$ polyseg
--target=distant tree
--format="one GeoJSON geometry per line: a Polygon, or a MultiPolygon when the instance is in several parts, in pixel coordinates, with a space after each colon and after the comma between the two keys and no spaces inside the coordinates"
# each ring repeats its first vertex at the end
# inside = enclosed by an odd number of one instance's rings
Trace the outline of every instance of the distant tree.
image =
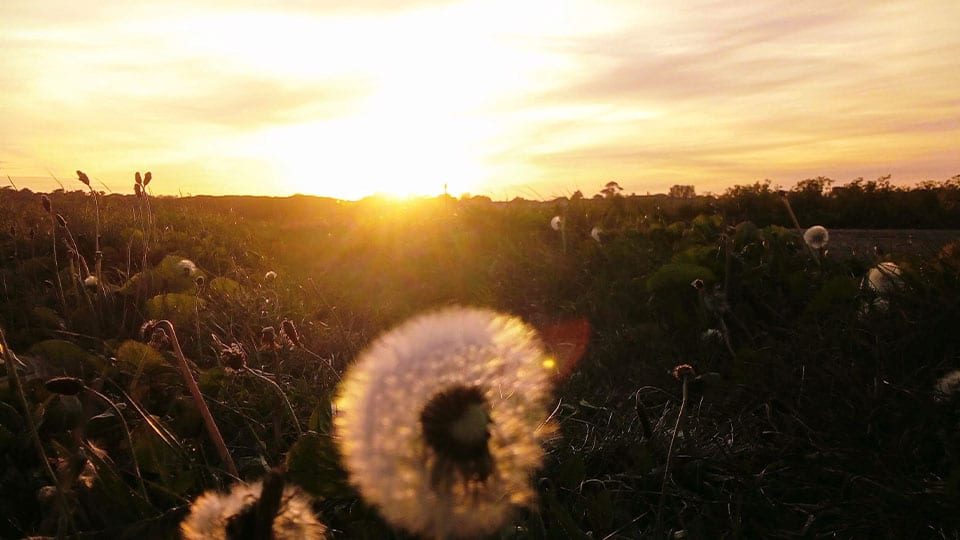
{"type": "Polygon", "coordinates": [[[612,198],[616,197],[620,195],[623,189],[616,181],[609,181],[605,186],[600,192],[605,198],[612,198]]]}
{"type": "Polygon", "coordinates": [[[694,185],[672,185],[669,190],[669,196],[673,198],[690,199],[695,198],[696,194],[694,185]]]}

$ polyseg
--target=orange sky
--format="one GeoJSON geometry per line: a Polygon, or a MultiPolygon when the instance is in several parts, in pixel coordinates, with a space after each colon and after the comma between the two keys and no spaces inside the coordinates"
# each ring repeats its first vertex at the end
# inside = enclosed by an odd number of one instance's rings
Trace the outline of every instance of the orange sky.
{"type": "Polygon", "coordinates": [[[960,175],[960,9],[958,0],[878,1],[545,1],[333,0],[237,1],[231,0],[149,1],[3,0],[0,9],[0,176],[40,192],[55,189],[54,174],[70,189],[80,189],[74,170],[81,169],[114,192],[132,192],[134,171],[153,171],[155,194],[314,194],[354,199],[377,192],[438,194],[447,182],[450,194],[485,194],[497,199],[555,197],[581,190],[589,196],[614,179],[629,193],[664,192],[673,184],[694,184],[701,193],[768,178],[787,188],[805,178],[824,175],[841,182],[893,173],[895,184],[960,175]]]}

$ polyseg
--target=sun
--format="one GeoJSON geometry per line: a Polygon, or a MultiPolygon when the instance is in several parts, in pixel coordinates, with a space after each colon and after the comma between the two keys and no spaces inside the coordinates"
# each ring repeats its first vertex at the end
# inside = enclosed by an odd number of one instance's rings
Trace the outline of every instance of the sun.
{"type": "MultiPolygon", "coordinates": [[[[376,194],[404,197],[475,192],[497,175],[496,157],[505,127],[493,121],[491,111],[513,92],[518,81],[530,76],[532,60],[489,33],[476,20],[477,13],[430,10],[398,16],[368,29],[377,40],[349,41],[353,47],[331,57],[339,76],[367,82],[368,94],[352,97],[349,108],[316,118],[305,117],[296,122],[265,127],[248,136],[241,145],[243,157],[261,160],[271,172],[278,191],[356,199],[376,194]]],[[[274,65],[278,75],[288,76],[297,63],[274,65]]],[[[282,42],[282,34],[276,40],[264,39],[258,42],[267,49],[273,41],[282,42]]],[[[334,49],[336,45],[318,46],[314,50],[334,49]]],[[[266,61],[257,67],[271,69],[266,61]]]]}

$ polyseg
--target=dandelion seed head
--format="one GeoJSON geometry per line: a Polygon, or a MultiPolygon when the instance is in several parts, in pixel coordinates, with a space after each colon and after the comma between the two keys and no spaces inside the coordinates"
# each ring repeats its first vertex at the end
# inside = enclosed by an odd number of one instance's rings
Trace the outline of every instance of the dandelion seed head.
{"type": "Polygon", "coordinates": [[[184,277],[189,277],[196,274],[197,270],[196,264],[192,261],[188,259],[181,259],[177,264],[178,269],[181,271],[184,277]]]}
{"type": "MultiPolygon", "coordinates": [[[[237,484],[228,493],[207,492],[196,499],[192,505],[190,513],[179,526],[184,540],[226,540],[229,521],[258,501],[263,488],[262,481],[250,484],[237,484]]],[[[319,522],[311,509],[309,499],[295,486],[286,486],[283,491],[280,509],[273,522],[273,538],[280,540],[308,540],[321,539],[325,537],[326,528],[319,522]]]]}
{"type": "Polygon", "coordinates": [[[272,281],[276,279],[278,274],[274,271],[272,270],[265,273],[264,277],[265,281],[272,281]]]}
{"type": "Polygon", "coordinates": [[[90,275],[85,278],[83,282],[84,286],[92,288],[98,287],[99,283],[95,275],[90,275]]]}
{"type": "Polygon", "coordinates": [[[816,250],[818,250],[826,246],[829,240],[829,232],[824,226],[816,225],[807,229],[803,234],[803,238],[807,245],[816,250]]]}
{"type": "Polygon", "coordinates": [[[558,231],[562,229],[563,223],[563,219],[560,215],[555,215],[551,220],[550,224],[552,229],[558,231]]]}
{"type": "Polygon", "coordinates": [[[593,239],[597,242],[601,242],[601,235],[603,231],[602,230],[599,226],[594,226],[592,229],[590,234],[593,239]]]}
{"type": "Polygon", "coordinates": [[[360,356],[345,378],[335,405],[338,412],[334,421],[337,437],[351,480],[369,502],[377,506],[388,521],[411,532],[439,536],[474,536],[492,533],[504,522],[516,506],[529,506],[535,499],[529,476],[541,465],[544,441],[552,435],[552,425],[546,422],[551,376],[541,344],[533,330],[519,319],[487,310],[455,307],[416,317],[377,339],[360,356]]]}
{"type": "Polygon", "coordinates": [[[903,284],[901,268],[896,264],[892,262],[882,262],[870,269],[867,274],[864,283],[865,286],[876,293],[882,295],[902,286],[903,284]]]}

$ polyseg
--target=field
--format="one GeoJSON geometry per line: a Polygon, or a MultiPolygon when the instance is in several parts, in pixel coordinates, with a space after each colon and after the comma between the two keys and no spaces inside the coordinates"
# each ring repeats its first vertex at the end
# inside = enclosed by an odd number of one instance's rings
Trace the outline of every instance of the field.
{"type": "MultiPolygon", "coordinates": [[[[848,217],[823,248],[809,247],[798,230],[762,216],[737,191],[698,206],[622,196],[497,203],[480,198],[344,202],[318,198],[152,197],[143,183],[140,197],[63,191],[42,196],[25,190],[0,192],[0,325],[4,337],[0,385],[0,539],[55,535],[86,538],[177,538],[180,523],[202,493],[264,478],[269,486],[296,484],[331,538],[415,538],[416,527],[398,527],[385,507],[371,503],[345,465],[334,426],[342,412],[333,406],[355,361],[379,335],[413,317],[452,305],[483,307],[519,317],[539,333],[556,372],[542,416],[556,426],[545,442],[543,462],[522,480],[536,496],[482,530],[459,529],[464,536],[499,538],[960,538],[960,374],[960,297],[960,234],[946,229],[865,230],[848,217]],[[869,271],[885,261],[885,271],[871,281],[869,271]]],[[[501,473],[477,472],[461,504],[469,510],[501,473]]],[[[812,206],[793,207],[804,224],[812,206]]],[[[255,512],[247,514],[252,529],[265,518],[255,512]]]]}

